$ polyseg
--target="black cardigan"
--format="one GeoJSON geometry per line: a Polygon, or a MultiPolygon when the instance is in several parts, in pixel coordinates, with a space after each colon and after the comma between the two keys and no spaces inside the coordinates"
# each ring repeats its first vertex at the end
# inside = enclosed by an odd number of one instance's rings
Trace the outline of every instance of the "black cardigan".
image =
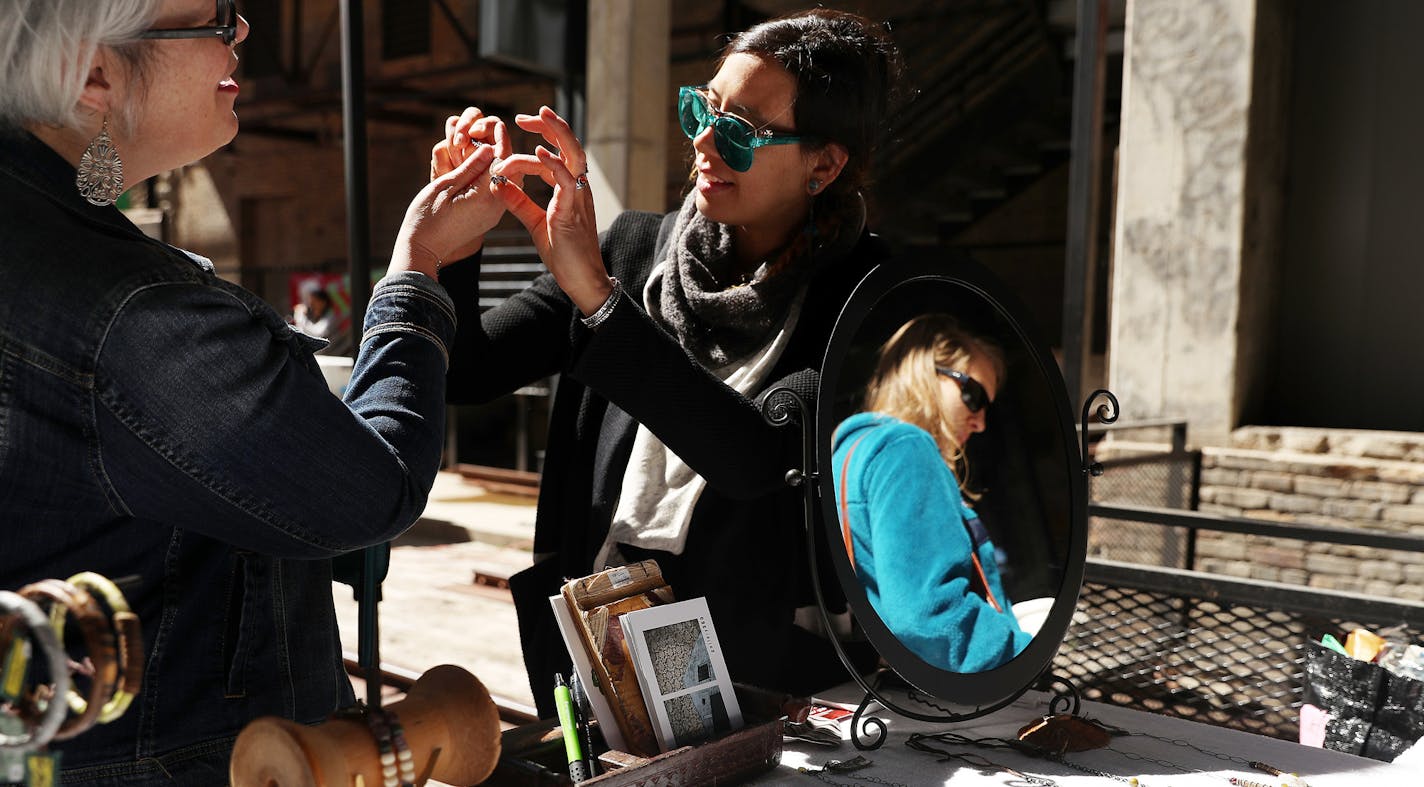
{"type": "Polygon", "coordinates": [[[881,242],[867,232],[845,257],[818,264],[792,338],[754,401],[733,390],[702,366],[642,310],[641,293],[654,264],[661,259],[676,216],[625,211],[601,237],[602,259],[627,293],[597,332],[587,330],[551,275],[545,273],[523,291],[481,315],[478,304],[478,258],[443,269],[441,279],[457,305],[460,326],[451,356],[447,397],[453,403],[484,402],[553,374],[561,374],[553,402],[536,519],[534,550],[539,563],[511,579],[529,680],[542,716],[552,714],[552,675],[570,664],[548,603],[565,577],[586,576],[606,535],[639,421],[706,480],[682,555],[623,549],[629,559],[656,558],[679,599],[706,595],[731,676],[737,681],[804,694],[848,677],[823,643],[791,625],[794,608],[813,602],[806,570],[800,492],[785,485],[785,472],[800,462],[798,431],[767,424],[759,412],[761,394],[788,385],[813,406],[820,367],[833,325],[852,289],[884,254],[881,242]]]}

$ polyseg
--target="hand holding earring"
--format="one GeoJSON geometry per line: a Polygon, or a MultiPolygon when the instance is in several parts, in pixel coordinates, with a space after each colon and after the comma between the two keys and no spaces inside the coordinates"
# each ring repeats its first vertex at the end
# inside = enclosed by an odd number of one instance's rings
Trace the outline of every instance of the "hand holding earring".
{"type": "Polygon", "coordinates": [[[587,177],[587,162],[584,150],[565,120],[545,106],[538,115],[518,115],[515,122],[524,130],[539,133],[558,153],[543,145],[537,147],[534,155],[516,155],[500,163],[496,173],[508,179],[493,183],[496,192],[528,230],[541,258],[563,290],[586,317],[594,315],[612,298],[615,285],[607,273],[599,249],[593,199],[587,177]],[[546,210],[533,202],[511,178],[536,175],[555,188],[546,210]]]}
{"type": "MultiPolygon", "coordinates": [[[[430,168],[431,183],[451,173],[482,149],[493,148],[492,164],[508,157],[513,152],[506,125],[500,118],[483,114],[478,108],[470,107],[462,115],[449,117],[446,122],[445,137],[432,148],[430,168]]],[[[497,223],[505,208],[504,203],[493,195],[484,177],[480,177],[458,196],[457,203],[466,218],[465,237],[436,258],[442,262],[452,262],[472,256],[482,247],[485,233],[497,223]],[[468,231],[471,226],[477,229],[472,236],[468,231]]],[[[481,167],[482,173],[489,171],[489,164],[481,167]]]]}

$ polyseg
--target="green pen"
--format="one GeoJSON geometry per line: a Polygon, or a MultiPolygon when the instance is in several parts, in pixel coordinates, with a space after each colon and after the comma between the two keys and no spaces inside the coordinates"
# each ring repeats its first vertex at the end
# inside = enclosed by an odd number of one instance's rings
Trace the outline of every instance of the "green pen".
{"type": "Polygon", "coordinates": [[[570,691],[562,674],[556,673],[556,682],[554,692],[555,701],[565,746],[570,778],[575,784],[587,779],[587,771],[580,745],[570,691]]]}

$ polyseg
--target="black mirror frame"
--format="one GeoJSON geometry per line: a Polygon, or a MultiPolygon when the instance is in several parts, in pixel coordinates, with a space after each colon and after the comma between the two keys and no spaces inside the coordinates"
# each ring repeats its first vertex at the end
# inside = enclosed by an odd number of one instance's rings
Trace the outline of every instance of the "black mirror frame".
{"type": "Polygon", "coordinates": [[[831,403],[840,383],[843,361],[862,324],[882,298],[898,287],[931,280],[964,287],[986,301],[1013,331],[1050,389],[1051,399],[1058,405],[1053,416],[1061,431],[1064,482],[1068,487],[1070,530],[1062,580],[1049,615],[1028,646],[1015,659],[990,671],[975,673],[952,673],[931,666],[896,639],[873,609],[844,552],[832,548],[830,556],[846,600],[873,645],[899,675],[917,689],[950,704],[972,709],[965,719],[1004,705],[1024,693],[1051,665],[1074,614],[1084,572],[1087,536],[1087,485],[1082,459],[1074,451],[1078,442],[1066,388],[1055,360],[1044,348],[1023,307],[990,272],[964,258],[945,261],[943,249],[905,253],[872,269],[856,286],[836,322],[821,368],[815,424],[815,462],[822,472],[815,474],[827,544],[835,545],[842,541],[833,483],[827,468],[832,467],[831,437],[837,425],[831,403]]]}

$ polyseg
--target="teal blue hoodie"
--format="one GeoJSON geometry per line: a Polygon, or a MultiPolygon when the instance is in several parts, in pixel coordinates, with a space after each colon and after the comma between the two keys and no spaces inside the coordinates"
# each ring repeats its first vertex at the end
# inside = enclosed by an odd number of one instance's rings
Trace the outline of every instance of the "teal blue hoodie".
{"type": "Polygon", "coordinates": [[[891,632],[907,647],[931,665],[954,672],[975,672],[992,669],[1010,660],[1026,646],[1032,637],[1019,627],[1002,586],[993,548],[975,513],[963,499],[954,474],[943,459],[932,436],[920,428],[880,413],[859,413],[841,423],[834,436],[832,472],[837,494],[837,507],[848,510],[855,569],[871,603],[891,632]],[[971,588],[972,550],[978,553],[988,586],[1004,611],[1000,612],[971,588]],[[971,529],[982,535],[971,540],[971,529]]]}

